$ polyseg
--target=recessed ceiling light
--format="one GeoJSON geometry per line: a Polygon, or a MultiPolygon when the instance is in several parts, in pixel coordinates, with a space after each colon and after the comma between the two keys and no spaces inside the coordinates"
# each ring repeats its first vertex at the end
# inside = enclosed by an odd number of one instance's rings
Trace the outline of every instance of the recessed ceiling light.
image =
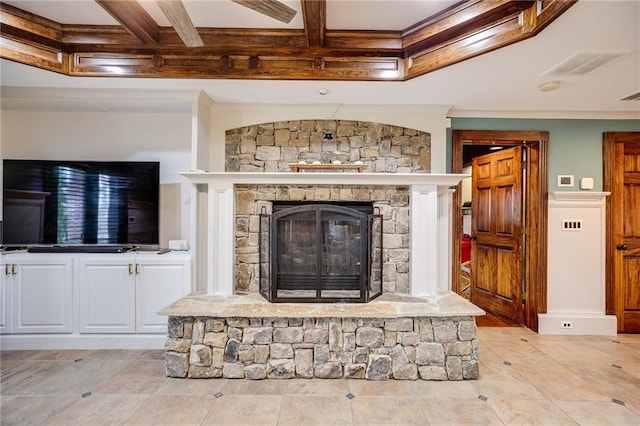
{"type": "Polygon", "coordinates": [[[493,146],[488,149],[492,151],[496,150],[500,150],[504,148],[501,146],[493,146]]]}
{"type": "Polygon", "coordinates": [[[323,88],[319,89],[317,91],[318,94],[323,96],[328,94],[329,93],[329,89],[323,88]]]}
{"type": "Polygon", "coordinates": [[[562,81],[558,80],[551,80],[553,81],[548,81],[543,83],[539,85],[539,89],[544,92],[551,91],[555,90],[560,87],[562,81]]]}

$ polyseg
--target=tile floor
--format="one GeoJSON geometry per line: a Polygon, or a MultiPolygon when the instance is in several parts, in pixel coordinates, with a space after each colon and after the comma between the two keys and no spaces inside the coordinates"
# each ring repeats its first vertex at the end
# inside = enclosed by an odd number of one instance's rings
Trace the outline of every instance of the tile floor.
{"type": "Polygon", "coordinates": [[[203,380],[173,379],[164,377],[163,351],[142,350],[1,351],[1,424],[80,425],[120,424],[239,425],[429,425],[521,424],[640,425],[640,335],[620,335],[615,337],[575,336],[540,336],[523,328],[480,328],[480,380],[459,382],[374,382],[355,380],[270,380],[258,381],[215,379],[203,380]]]}

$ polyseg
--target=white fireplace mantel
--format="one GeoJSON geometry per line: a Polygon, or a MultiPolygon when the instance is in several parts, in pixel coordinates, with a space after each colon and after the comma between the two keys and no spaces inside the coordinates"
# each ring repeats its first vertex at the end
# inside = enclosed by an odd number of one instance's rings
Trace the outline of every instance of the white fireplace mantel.
{"type": "Polygon", "coordinates": [[[431,185],[448,187],[457,185],[462,179],[471,176],[466,174],[437,174],[415,173],[366,173],[308,172],[295,173],[287,172],[248,173],[236,172],[188,172],[179,173],[186,177],[194,184],[224,185],[243,184],[262,184],[285,185],[290,184],[333,185],[431,185]]]}
{"type": "MultiPolygon", "coordinates": [[[[435,295],[439,291],[450,290],[451,218],[451,188],[470,175],[462,174],[385,173],[336,173],[332,172],[308,173],[275,172],[261,173],[187,171],[181,174],[195,185],[207,185],[207,217],[206,230],[196,229],[194,238],[206,238],[207,253],[205,271],[207,293],[211,295],[232,295],[234,287],[235,219],[235,196],[234,185],[241,184],[272,185],[313,185],[410,186],[411,238],[410,270],[411,274],[411,296],[435,295]]],[[[192,246],[200,246],[199,241],[194,241],[192,246]]]]}

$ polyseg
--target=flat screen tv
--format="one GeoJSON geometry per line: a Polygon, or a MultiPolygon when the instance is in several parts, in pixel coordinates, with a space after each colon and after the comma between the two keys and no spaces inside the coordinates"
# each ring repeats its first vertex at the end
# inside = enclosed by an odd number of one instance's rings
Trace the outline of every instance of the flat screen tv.
{"type": "Polygon", "coordinates": [[[159,162],[105,161],[61,161],[4,159],[3,164],[3,247],[16,247],[40,245],[84,246],[89,245],[112,245],[142,247],[157,247],[159,243],[159,162]]]}

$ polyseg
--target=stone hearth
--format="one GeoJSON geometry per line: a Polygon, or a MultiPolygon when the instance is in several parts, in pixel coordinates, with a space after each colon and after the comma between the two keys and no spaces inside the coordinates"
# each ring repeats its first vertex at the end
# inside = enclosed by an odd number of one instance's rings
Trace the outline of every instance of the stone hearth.
{"type": "Polygon", "coordinates": [[[195,295],[182,299],[162,310],[160,314],[169,316],[169,337],[166,343],[166,373],[168,377],[261,379],[316,378],[340,378],[378,380],[452,380],[477,379],[479,374],[477,332],[474,317],[485,313],[456,294],[447,293],[421,298],[388,293],[367,304],[271,304],[256,294],[228,297],[195,295]]]}

